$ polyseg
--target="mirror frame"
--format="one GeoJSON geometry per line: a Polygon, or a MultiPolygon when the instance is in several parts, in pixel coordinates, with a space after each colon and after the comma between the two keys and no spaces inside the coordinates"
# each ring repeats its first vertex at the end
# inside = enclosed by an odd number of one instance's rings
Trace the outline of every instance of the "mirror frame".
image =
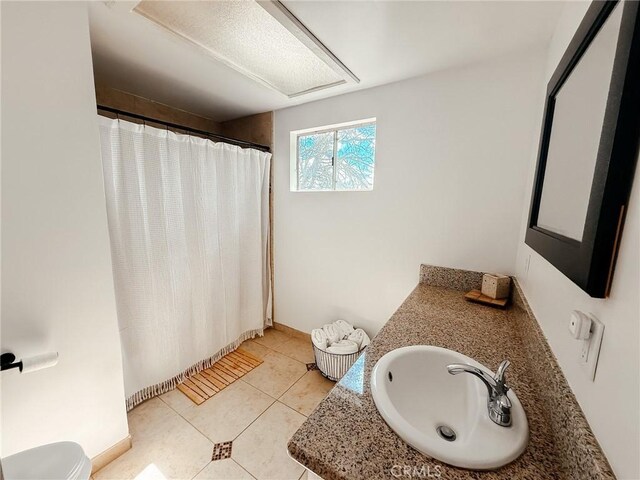
{"type": "Polygon", "coordinates": [[[593,1],[548,84],[538,156],[525,242],[592,297],[603,298],[609,294],[639,151],[640,137],[640,1],[593,1]],[[578,241],[541,227],[537,225],[553,119],[556,95],[617,4],[623,9],[610,86],[591,188],[582,240],[578,241]]]}

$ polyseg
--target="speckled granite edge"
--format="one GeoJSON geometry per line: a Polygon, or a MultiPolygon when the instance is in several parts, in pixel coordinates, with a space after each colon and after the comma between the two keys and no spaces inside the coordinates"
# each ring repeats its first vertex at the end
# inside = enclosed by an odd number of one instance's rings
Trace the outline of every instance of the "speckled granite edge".
{"type": "Polygon", "coordinates": [[[450,288],[456,290],[467,292],[474,289],[480,289],[482,285],[482,280],[483,272],[465,270],[422,264],[420,268],[420,283],[432,286],[450,288]]]}
{"type": "Polygon", "coordinates": [[[537,396],[544,404],[561,467],[565,478],[584,479],[615,479],[615,476],[598,442],[590,428],[582,410],[565,377],[536,318],[531,309],[517,280],[513,279],[512,299],[514,307],[511,312],[513,320],[517,322],[531,372],[540,388],[537,396]]]}
{"type": "Polygon", "coordinates": [[[397,475],[393,470],[397,465],[427,467],[437,470],[439,477],[450,479],[500,480],[523,479],[583,479],[606,480],[615,479],[615,475],[590,428],[517,281],[512,290],[513,306],[505,311],[466,302],[460,292],[477,287],[483,273],[437,267],[422,266],[420,283],[376,336],[365,352],[342,380],[319,405],[289,441],[288,450],[293,458],[326,480],[340,480],[398,478],[417,478],[412,473],[397,475]],[[448,466],[421,454],[410,447],[394,434],[379,415],[372,400],[369,382],[371,371],[377,360],[385,353],[401,346],[419,344],[436,345],[466,354],[486,365],[496,366],[503,358],[510,358],[514,365],[510,370],[509,383],[518,395],[529,417],[530,442],[522,457],[495,471],[471,471],[448,466]],[[500,332],[501,342],[492,341],[496,332],[500,332]],[[357,423],[361,424],[359,430],[352,427],[357,423]]]}

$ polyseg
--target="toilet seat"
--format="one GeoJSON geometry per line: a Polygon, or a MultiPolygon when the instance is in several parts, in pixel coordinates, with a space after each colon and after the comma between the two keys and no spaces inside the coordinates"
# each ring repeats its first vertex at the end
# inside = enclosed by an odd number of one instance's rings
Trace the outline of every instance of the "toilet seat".
{"type": "Polygon", "coordinates": [[[86,456],[81,446],[73,442],[56,442],[26,450],[2,459],[2,470],[5,480],[88,480],[90,476],[92,467],[90,459],[86,456]]]}

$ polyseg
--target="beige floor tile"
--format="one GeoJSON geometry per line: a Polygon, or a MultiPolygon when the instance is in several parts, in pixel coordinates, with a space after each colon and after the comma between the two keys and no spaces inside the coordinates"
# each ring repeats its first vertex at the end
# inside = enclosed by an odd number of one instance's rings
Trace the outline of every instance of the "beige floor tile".
{"type": "Polygon", "coordinates": [[[319,371],[315,370],[308,372],[280,397],[280,401],[302,414],[308,417],[316,407],[326,396],[335,384],[321,375],[319,371]]]}
{"type": "Polygon", "coordinates": [[[167,405],[180,414],[190,407],[195,405],[193,401],[192,401],[178,389],[174,389],[158,397],[167,404],[167,405]]]}
{"type": "Polygon", "coordinates": [[[277,401],[233,442],[232,458],[257,479],[274,480],[298,480],[304,471],[303,467],[289,457],[287,450],[288,440],[304,421],[305,417],[277,401]]]}
{"type": "Polygon", "coordinates": [[[272,351],[268,348],[258,343],[253,340],[247,340],[241,344],[239,348],[240,348],[248,352],[257,358],[262,359],[272,351]]]}
{"type": "Polygon", "coordinates": [[[233,383],[200,405],[193,404],[181,413],[185,419],[206,436],[214,443],[230,441],[234,439],[273,403],[274,399],[251,385],[238,380],[233,383]]]}
{"type": "Polygon", "coordinates": [[[310,334],[293,328],[289,326],[275,322],[274,323],[275,326],[273,328],[291,337],[299,338],[311,341],[310,340],[311,337],[310,334]]]}
{"type": "Polygon", "coordinates": [[[253,341],[269,348],[273,348],[278,345],[287,341],[288,340],[293,338],[281,332],[271,328],[264,330],[264,337],[254,337],[253,341]]]}
{"type": "Polygon", "coordinates": [[[193,480],[253,480],[253,477],[233,460],[231,458],[212,462],[201,472],[193,480]]]}
{"type": "Polygon", "coordinates": [[[132,448],[99,471],[93,476],[97,480],[132,479],[136,477],[147,479],[191,479],[209,463],[212,455],[213,444],[184,419],[157,397],[140,405],[130,412],[128,416],[130,431],[132,435],[132,448]]]}
{"type": "Polygon", "coordinates": [[[263,358],[263,363],[251,371],[241,378],[242,381],[246,382],[273,397],[278,398],[306,373],[306,366],[302,363],[279,353],[273,351],[263,358]]]}
{"type": "Polygon", "coordinates": [[[275,345],[273,349],[287,356],[306,364],[316,362],[310,340],[308,341],[292,337],[285,342],[275,345]]]}

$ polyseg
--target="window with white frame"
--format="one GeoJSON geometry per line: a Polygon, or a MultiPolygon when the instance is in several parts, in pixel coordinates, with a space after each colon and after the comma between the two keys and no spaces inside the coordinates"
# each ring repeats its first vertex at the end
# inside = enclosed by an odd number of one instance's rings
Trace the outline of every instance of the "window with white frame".
{"type": "Polygon", "coordinates": [[[291,132],[292,154],[292,175],[291,190],[298,191],[360,191],[373,189],[375,159],[376,126],[375,118],[366,120],[308,130],[291,132]]]}

